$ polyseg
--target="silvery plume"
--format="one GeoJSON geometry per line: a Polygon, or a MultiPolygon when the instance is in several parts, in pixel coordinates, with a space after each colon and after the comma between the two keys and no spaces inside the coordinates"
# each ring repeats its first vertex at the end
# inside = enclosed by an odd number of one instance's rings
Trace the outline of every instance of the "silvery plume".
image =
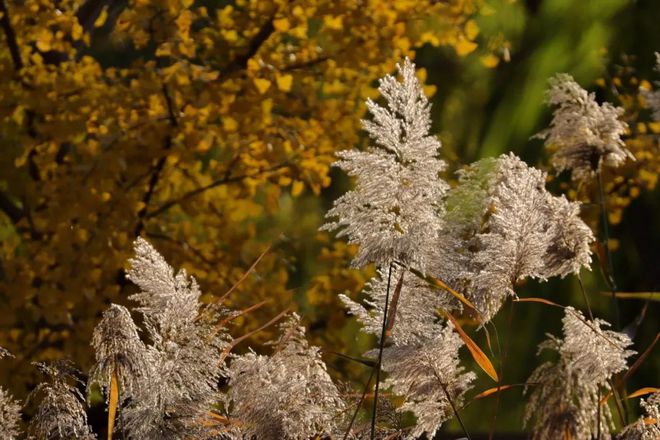
{"type": "Polygon", "coordinates": [[[146,387],[148,383],[153,377],[151,359],[145,345],[140,339],[137,328],[128,310],[123,306],[113,304],[104,312],[101,320],[95,328],[92,339],[92,344],[96,358],[96,362],[91,371],[88,386],[97,383],[105,389],[107,395],[114,375],[119,391],[119,404],[123,405],[129,399],[134,400],[140,395],[141,387],[146,387]]]}
{"type": "Polygon", "coordinates": [[[236,438],[269,440],[290,439],[308,439],[318,435],[331,435],[335,433],[339,417],[345,406],[321,359],[318,347],[310,347],[305,339],[304,327],[300,326],[300,318],[295,313],[280,326],[280,339],[272,343],[276,352],[270,356],[259,355],[251,351],[243,355],[233,357],[228,369],[229,389],[226,399],[231,416],[239,420],[241,432],[236,438]]]}
{"type": "Polygon", "coordinates": [[[605,330],[610,324],[600,319],[588,320],[577,310],[567,306],[563,320],[564,339],[551,336],[539,346],[539,352],[546,350],[553,352],[557,355],[557,359],[543,364],[534,371],[527,382],[535,384],[524,391],[529,395],[525,416],[525,425],[531,424],[533,429],[533,439],[538,440],[554,438],[569,438],[589,440],[597,437],[597,433],[601,431],[601,439],[609,439],[612,425],[611,414],[607,405],[600,406],[600,399],[613,375],[626,369],[627,363],[626,359],[635,352],[626,349],[633,343],[627,335],[609,330],[605,330]]]}
{"type": "MultiPolygon", "coordinates": [[[[648,106],[652,112],[652,116],[655,121],[660,121],[660,81],[656,81],[655,84],[657,87],[657,89],[652,91],[642,90],[642,94],[647,103],[648,106]]],[[[660,52],[656,52],[656,63],[655,70],[660,74],[660,52]]]]}
{"type": "Polygon", "coordinates": [[[415,427],[408,433],[406,438],[415,439],[426,433],[427,438],[432,438],[444,422],[454,417],[452,403],[457,409],[462,405],[465,392],[469,390],[476,376],[471,372],[467,372],[460,366],[459,349],[465,345],[449,321],[446,326],[425,341],[415,344],[387,347],[383,354],[383,370],[389,374],[383,385],[391,388],[394,393],[405,398],[404,404],[397,411],[402,412],[411,411],[418,418],[415,427]]]}
{"type": "MultiPolygon", "coordinates": [[[[229,338],[225,331],[213,328],[212,317],[199,314],[201,293],[195,280],[188,277],[184,269],[175,275],[173,270],[153,247],[140,237],[135,242],[136,257],[130,260],[131,267],[128,271],[128,278],[140,287],[142,291],[130,297],[141,305],[137,310],[143,313],[146,331],[149,341],[145,357],[150,366],[139,385],[134,387],[130,402],[123,411],[126,427],[132,439],[178,439],[187,436],[198,438],[210,438],[213,434],[210,424],[205,422],[212,404],[218,400],[218,382],[222,373],[222,352],[229,338]]],[[[134,341],[137,356],[141,349],[136,339],[134,341]]],[[[131,329],[130,338],[134,336],[131,329]]]]}
{"type": "Polygon", "coordinates": [[[28,402],[40,396],[42,397],[28,427],[28,434],[30,439],[43,440],[90,440],[96,438],[87,422],[86,410],[84,404],[85,398],[76,386],[83,383],[78,378],[79,373],[69,361],[58,361],[50,364],[40,363],[35,364],[40,371],[47,376],[47,381],[39,384],[29,395],[28,402]]]}
{"type": "Polygon", "coordinates": [[[512,153],[495,158],[482,159],[459,172],[459,183],[447,196],[445,221],[446,227],[440,234],[433,251],[429,272],[443,280],[462,293],[475,304],[485,322],[493,318],[508,295],[513,297],[516,283],[528,277],[544,280],[554,276],[563,277],[590,265],[590,244],[594,239],[592,231],[579,217],[580,208],[578,203],[569,201],[563,196],[554,196],[545,189],[546,173],[529,166],[512,153]]]}
{"type": "Polygon", "coordinates": [[[557,171],[571,170],[573,180],[586,180],[592,178],[602,165],[617,167],[624,163],[626,159],[635,159],[631,152],[627,150],[621,136],[626,132],[627,124],[620,119],[623,109],[606,102],[600,105],[595,101],[595,94],[586,92],[569,74],[558,74],[550,80],[550,87],[546,94],[546,102],[555,108],[550,126],[536,136],[545,139],[545,143],[553,152],[551,162],[557,171]]]}
{"type": "MultiPolygon", "coordinates": [[[[21,416],[21,407],[17,401],[4,389],[0,387],[0,438],[10,440],[17,438],[20,433],[19,427],[21,416]]],[[[13,356],[7,350],[0,346],[0,358],[13,356]]]]}
{"type": "Polygon", "coordinates": [[[322,227],[328,230],[339,230],[338,236],[347,236],[350,243],[359,244],[359,250],[354,260],[354,265],[359,267],[372,262],[379,266],[386,266],[395,260],[424,270],[426,263],[424,250],[441,227],[440,204],[448,186],[438,175],[445,167],[445,163],[437,157],[441,143],[429,131],[431,124],[429,103],[415,74],[415,66],[407,59],[397,67],[402,77],[402,83],[389,74],[380,80],[379,90],[387,103],[384,107],[368,99],[367,106],[374,120],[363,120],[363,126],[375,143],[366,151],[343,151],[337,154],[340,159],[335,165],[341,168],[356,179],[356,187],[336,200],[333,208],[325,216],[331,220],[322,227]]]}
{"type": "MultiPolygon", "coordinates": [[[[442,320],[438,315],[438,310],[461,310],[460,303],[451,296],[430,287],[426,281],[398,266],[392,266],[390,293],[391,298],[402,275],[403,278],[395,313],[395,324],[389,339],[396,345],[416,344],[434,337],[442,328],[441,324],[442,320]]],[[[351,314],[356,316],[361,324],[364,332],[380,337],[382,329],[384,307],[387,290],[388,270],[378,269],[378,275],[370,280],[365,287],[364,291],[367,297],[364,305],[356,302],[342,294],[340,298],[351,314]]],[[[390,304],[389,316],[394,310],[390,304]]]]}
{"type": "Polygon", "coordinates": [[[645,414],[634,423],[626,427],[617,437],[618,440],[656,440],[660,438],[660,392],[655,392],[646,399],[641,399],[641,405],[644,409],[645,414]]]}

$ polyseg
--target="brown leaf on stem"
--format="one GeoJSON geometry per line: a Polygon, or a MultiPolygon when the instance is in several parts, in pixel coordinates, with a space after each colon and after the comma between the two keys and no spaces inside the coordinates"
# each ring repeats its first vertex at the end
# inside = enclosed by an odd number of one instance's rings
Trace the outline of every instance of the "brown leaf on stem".
{"type": "Polygon", "coordinates": [[[458,322],[450,313],[444,312],[445,315],[452,323],[469,350],[473,358],[484,372],[497,382],[499,379],[496,371],[493,365],[489,359],[473,340],[467,335],[458,322]]]}

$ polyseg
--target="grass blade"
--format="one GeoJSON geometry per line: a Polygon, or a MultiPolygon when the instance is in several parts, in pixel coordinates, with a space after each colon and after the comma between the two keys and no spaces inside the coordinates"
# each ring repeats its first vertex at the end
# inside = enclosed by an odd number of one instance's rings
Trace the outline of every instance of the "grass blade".
{"type": "Polygon", "coordinates": [[[474,311],[479,313],[476,307],[467,299],[461,294],[449,286],[441,280],[430,275],[426,275],[422,274],[419,270],[412,268],[408,269],[414,274],[420,278],[424,280],[433,287],[447,291],[464,304],[466,305],[474,311]]]}
{"type": "Polygon", "coordinates": [[[396,318],[396,313],[399,299],[403,284],[404,277],[405,271],[402,271],[400,278],[395,288],[390,304],[390,309],[387,313],[387,322],[386,326],[385,335],[386,339],[390,338],[392,333],[396,318]]]}
{"type": "Polygon", "coordinates": [[[473,397],[474,400],[477,400],[485,398],[500,392],[506,390],[513,388],[517,386],[525,386],[530,384],[511,384],[498,386],[490,388],[484,391],[473,397]]]}
{"type": "Polygon", "coordinates": [[[543,298],[533,297],[529,297],[527,298],[519,298],[512,300],[515,302],[531,302],[540,303],[548,305],[555,307],[563,308],[565,307],[558,304],[543,298]]]}
{"type": "Polygon", "coordinates": [[[652,393],[660,392],[660,388],[650,387],[644,387],[630,394],[626,397],[626,399],[630,399],[649,394],[654,394],[652,393]]]}
{"type": "Polygon", "coordinates": [[[108,403],[108,428],[107,439],[112,440],[116,415],[119,399],[119,386],[117,377],[116,372],[113,372],[111,376],[108,403]]]}
{"type": "MultiPolygon", "coordinates": [[[[660,292],[656,291],[649,291],[647,292],[615,292],[614,296],[619,299],[634,299],[656,301],[660,301],[660,292]]],[[[600,291],[601,295],[611,296],[611,292],[600,291]]]]}

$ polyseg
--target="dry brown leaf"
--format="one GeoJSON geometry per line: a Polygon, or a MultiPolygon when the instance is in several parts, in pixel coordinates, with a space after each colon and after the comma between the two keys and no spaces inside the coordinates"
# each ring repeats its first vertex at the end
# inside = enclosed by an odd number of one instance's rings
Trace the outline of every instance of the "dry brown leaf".
{"type": "Polygon", "coordinates": [[[512,300],[515,302],[532,302],[541,303],[552,306],[557,307],[563,308],[565,307],[558,304],[543,298],[533,297],[529,297],[527,298],[519,298],[512,300]]]}
{"type": "Polygon", "coordinates": [[[392,332],[395,322],[397,309],[401,291],[402,289],[405,271],[402,271],[400,278],[395,289],[393,293],[392,299],[390,303],[389,309],[387,312],[387,320],[385,336],[386,340],[391,336],[392,332]]]}
{"type": "Polygon", "coordinates": [[[447,291],[455,297],[464,304],[471,308],[474,311],[478,313],[477,308],[467,299],[461,294],[449,286],[443,281],[430,275],[426,275],[422,274],[419,270],[412,268],[408,269],[414,274],[424,280],[428,283],[433,287],[441,289],[447,291]]]}
{"type": "Polygon", "coordinates": [[[497,382],[499,379],[496,371],[493,365],[489,359],[473,340],[467,335],[458,322],[450,313],[444,312],[448,319],[451,321],[470,352],[473,358],[482,369],[487,374],[494,380],[497,382]]]}

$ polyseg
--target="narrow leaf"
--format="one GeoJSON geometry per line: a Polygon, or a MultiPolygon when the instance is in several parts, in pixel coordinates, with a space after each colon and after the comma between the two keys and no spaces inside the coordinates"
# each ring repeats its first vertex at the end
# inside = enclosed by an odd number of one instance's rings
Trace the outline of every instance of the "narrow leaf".
{"type": "Polygon", "coordinates": [[[329,352],[337,356],[354,362],[360,363],[371,368],[373,368],[377,366],[376,362],[370,359],[359,358],[343,354],[338,352],[333,351],[329,352]]]}
{"type": "Polygon", "coordinates": [[[652,393],[660,392],[660,388],[648,387],[644,387],[630,394],[626,397],[626,399],[630,399],[649,394],[654,394],[652,393]]]}
{"type": "Polygon", "coordinates": [[[519,298],[512,300],[515,302],[532,302],[541,303],[552,306],[561,308],[565,307],[558,304],[543,298],[533,297],[529,297],[527,298],[519,298]]]}
{"type": "Polygon", "coordinates": [[[489,396],[493,395],[501,391],[507,390],[512,388],[516,386],[524,385],[526,384],[511,384],[507,385],[503,385],[495,387],[490,388],[480,393],[473,398],[475,400],[482,399],[489,396]]]}
{"type": "Polygon", "coordinates": [[[220,364],[222,364],[233,348],[237,345],[244,340],[261,331],[267,328],[275,323],[284,317],[289,311],[288,309],[285,309],[269,321],[260,327],[232,340],[222,352],[220,360],[220,364]]]}
{"type": "Polygon", "coordinates": [[[478,313],[478,311],[474,305],[467,299],[461,294],[453,289],[441,280],[430,275],[426,275],[422,274],[419,270],[412,268],[408,269],[414,274],[420,278],[424,280],[433,287],[447,291],[455,297],[464,304],[471,308],[473,310],[478,313]]]}
{"type": "MultiPolygon", "coordinates": [[[[619,299],[634,299],[656,301],[660,301],[660,292],[654,291],[649,291],[647,292],[615,292],[614,296],[619,299]]],[[[600,291],[600,295],[612,296],[611,292],[600,291]]]]}
{"type": "Polygon", "coordinates": [[[488,374],[493,380],[498,381],[498,375],[492,363],[484,353],[472,339],[467,335],[458,322],[450,313],[444,312],[447,317],[453,324],[462,339],[465,343],[473,358],[486,374],[488,374]]]}
{"type": "Polygon", "coordinates": [[[396,315],[399,299],[403,284],[404,276],[405,272],[402,271],[400,278],[393,293],[392,299],[389,308],[387,312],[387,322],[386,327],[385,338],[387,339],[391,336],[393,328],[395,323],[396,315]]]}
{"type": "Polygon", "coordinates": [[[118,379],[116,374],[113,370],[111,377],[109,393],[108,406],[108,430],[107,439],[112,440],[116,415],[119,399],[119,392],[118,379]]]}
{"type": "Polygon", "coordinates": [[[660,339],[660,332],[658,332],[654,340],[649,346],[638,358],[624,375],[623,379],[624,381],[630,377],[639,367],[645,360],[649,355],[656,345],[660,339]]]}

